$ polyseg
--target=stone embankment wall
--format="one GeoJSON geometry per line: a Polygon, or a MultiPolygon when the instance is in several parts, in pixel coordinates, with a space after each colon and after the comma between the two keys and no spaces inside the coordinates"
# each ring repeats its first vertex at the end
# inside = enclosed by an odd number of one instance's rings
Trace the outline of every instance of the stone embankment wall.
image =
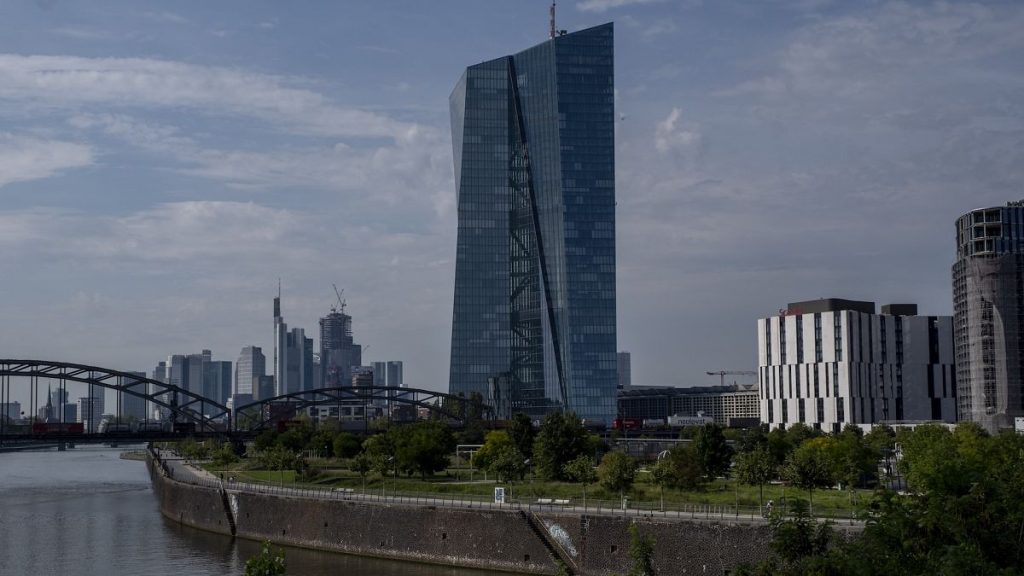
{"type": "Polygon", "coordinates": [[[417,505],[337,500],[317,500],[219,489],[177,482],[150,459],[147,463],[162,513],[171,519],[196,528],[256,540],[269,540],[280,544],[377,557],[533,574],[555,574],[558,569],[551,551],[563,558],[576,575],[607,576],[629,572],[629,524],[638,522],[640,533],[655,539],[655,566],[661,574],[724,574],[733,572],[741,562],[757,562],[767,556],[768,531],[765,525],[694,520],[686,521],[606,516],[459,509],[417,505]]]}

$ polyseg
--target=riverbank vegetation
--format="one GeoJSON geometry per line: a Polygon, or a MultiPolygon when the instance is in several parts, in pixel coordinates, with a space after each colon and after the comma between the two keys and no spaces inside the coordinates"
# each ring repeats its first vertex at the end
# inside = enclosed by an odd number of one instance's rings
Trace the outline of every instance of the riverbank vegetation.
{"type": "Polygon", "coordinates": [[[877,425],[867,435],[851,425],[831,436],[799,424],[784,430],[725,430],[715,424],[683,431],[684,439],[652,461],[639,461],[615,448],[614,442],[589,433],[574,414],[551,414],[536,429],[526,417],[516,417],[506,429],[489,431],[470,458],[465,445],[456,455],[457,438],[443,423],[427,422],[394,426],[367,437],[300,422],[282,433],[264,432],[249,448],[246,457],[238,458],[230,446],[185,442],[178,448],[186,457],[204,461],[208,470],[228,474],[238,480],[373,491],[385,494],[491,497],[496,484],[504,487],[510,500],[523,502],[564,500],[576,505],[614,507],[621,503],[654,511],[702,504],[723,512],[747,507],[769,516],[774,538],[772,559],[758,566],[745,566],[739,573],[750,575],[987,574],[1024,574],[1024,436],[1008,433],[992,436],[968,422],[953,428],[935,424],[897,430],[877,425]],[[862,532],[838,532],[820,518],[857,518],[865,522],[862,532]]]}
{"type": "Polygon", "coordinates": [[[890,454],[895,435],[884,427],[864,436],[853,426],[832,437],[801,425],[769,433],[760,428],[737,432],[710,425],[683,431],[686,441],[661,454],[657,461],[639,462],[588,431],[574,414],[554,413],[537,427],[524,415],[517,415],[505,429],[489,431],[470,459],[468,452],[453,454],[458,439],[444,423],[430,421],[392,426],[366,437],[298,420],[284,432],[265,431],[250,445],[246,458],[237,458],[231,446],[185,442],[180,449],[188,458],[206,461],[205,467],[216,473],[225,472],[239,480],[372,490],[386,493],[456,495],[489,497],[498,483],[515,499],[566,499],[576,504],[603,502],[616,506],[624,498],[655,510],[693,505],[736,508],[748,514],[774,506],[783,507],[799,492],[813,500],[815,515],[847,518],[866,505],[881,480],[877,464],[885,452],[890,454]]]}
{"type": "Polygon", "coordinates": [[[973,423],[961,423],[952,431],[943,426],[927,425],[901,432],[897,437],[902,454],[898,466],[907,479],[907,492],[878,491],[864,515],[866,523],[863,531],[847,538],[809,519],[806,508],[797,505],[797,514],[791,518],[776,517],[772,519],[774,558],[756,567],[745,567],[737,573],[752,576],[872,575],[877,574],[924,575],[1014,575],[1024,573],[1024,435],[1008,432],[992,436],[973,423]]]}

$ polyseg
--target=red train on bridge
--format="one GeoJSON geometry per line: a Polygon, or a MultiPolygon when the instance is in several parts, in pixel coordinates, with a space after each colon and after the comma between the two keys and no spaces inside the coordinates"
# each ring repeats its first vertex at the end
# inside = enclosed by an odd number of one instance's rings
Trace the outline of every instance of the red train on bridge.
{"type": "Polygon", "coordinates": [[[49,422],[45,423],[37,422],[32,424],[32,434],[36,435],[59,434],[84,434],[84,423],[71,423],[49,422]]]}

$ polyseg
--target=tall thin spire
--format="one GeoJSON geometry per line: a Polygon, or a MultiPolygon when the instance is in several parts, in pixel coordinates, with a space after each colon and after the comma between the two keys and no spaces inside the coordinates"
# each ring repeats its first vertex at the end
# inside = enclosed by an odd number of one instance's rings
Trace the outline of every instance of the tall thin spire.
{"type": "Polygon", "coordinates": [[[557,36],[556,28],[556,22],[555,18],[556,8],[556,2],[552,1],[550,9],[550,38],[553,39],[557,36]]]}

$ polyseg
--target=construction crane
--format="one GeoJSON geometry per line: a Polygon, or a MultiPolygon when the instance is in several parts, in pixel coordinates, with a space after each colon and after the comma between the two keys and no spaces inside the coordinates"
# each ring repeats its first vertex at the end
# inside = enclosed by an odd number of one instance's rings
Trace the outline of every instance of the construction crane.
{"type": "Polygon", "coordinates": [[[720,376],[721,386],[725,386],[725,375],[732,375],[756,376],[758,372],[750,371],[737,371],[724,370],[720,371],[707,371],[706,374],[712,376],[716,375],[720,376]]]}
{"type": "Polygon", "coordinates": [[[340,308],[339,310],[343,315],[346,303],[342,296],[344,289],[340,290],[337,288],[336,284],[332,283],[332,287],[333,287],[337,297],[340,308]]]}

